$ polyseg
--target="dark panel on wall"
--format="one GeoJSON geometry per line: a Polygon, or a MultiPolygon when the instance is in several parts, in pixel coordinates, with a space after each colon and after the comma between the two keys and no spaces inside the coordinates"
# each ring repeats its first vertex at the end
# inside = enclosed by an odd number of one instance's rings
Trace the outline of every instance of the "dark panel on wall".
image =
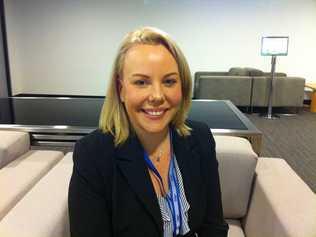
{"type": "Polygon", "coordinates": [[[11,96],[11,90],[10,75],[8,59],[7,47],[6,28],[5,20],[4,1],[0,0],[0,52],[0,97],[4,97],[11,96]]]}
{"type": "Polygon", "coordinates": [[[11,123],[12,121],[12,112],[11,114],[12,108],[11,110],[12,106],[11,101],[5,98],[6,97],[11,96],[11,88],[8,59],[7,48],[6,34],[4,6],[4,1],[0,0],[0,123],[11,123]]]}

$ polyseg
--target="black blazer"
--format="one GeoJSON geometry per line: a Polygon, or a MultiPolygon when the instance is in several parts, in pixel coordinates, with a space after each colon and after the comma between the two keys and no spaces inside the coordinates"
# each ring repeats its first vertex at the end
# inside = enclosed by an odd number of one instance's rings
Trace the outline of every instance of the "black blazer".
{"type": "MultiPolygon", "coordinates": [[[[69,212],[71,237],[89,237],[94,236],[103,237],[126,237],[163,237],[163,224],[158,202],[143,156],[143,148],[135,135],[131,136],[122,146],[115,147],[113,143],[113,136],[109,134],[104,134],[100,130],[96,130],[76,143],[73,156],[74,166],[69,188],[69,212]]],[[[195,236],[195,232],[200,237],[217,237],[227,236],[228,227],[223,218],[218,169],[218,164],[215,154],[215,143],[208,127],[204,124],[192,121],[187,123],[192,129],[191,135],[186,137],[179,136],[176,131],[172,128],[173,142],[173,147],[182,176],[185,193],[190,206],[188,213],[190,232],[185,236],[195,236]]]]}

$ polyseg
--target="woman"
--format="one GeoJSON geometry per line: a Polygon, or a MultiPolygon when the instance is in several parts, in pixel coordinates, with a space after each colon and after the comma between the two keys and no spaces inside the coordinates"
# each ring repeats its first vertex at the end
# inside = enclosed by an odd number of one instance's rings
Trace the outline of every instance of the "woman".
{"type": "Polygon", "coordinates": [[[217,160],[215,156],[215,143],[208,127],[202,123],[186,121],[191,99],[191,81],[189,68],[183,55],[180,50],[167,34],[154,28],[146,27],[129,33],[122,43],[115,61],[111,81],[101,114],[99,129],[77,142],[74,151],[74,166],[69,189],[69,208],[71,237],[90,236],[144,236],[148,237],[177,236],[227,236],[228,227],[223,218],[217,160]]]}

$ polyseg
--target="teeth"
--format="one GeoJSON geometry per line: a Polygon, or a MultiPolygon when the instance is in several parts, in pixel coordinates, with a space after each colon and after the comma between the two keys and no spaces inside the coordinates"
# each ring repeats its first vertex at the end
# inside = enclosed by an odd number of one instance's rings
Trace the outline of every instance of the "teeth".
{"type": "Polygon", "coordinates": [[[159,116],[163,114],[163,111],[145,111],[149,114],[155,116],[159,116]]]}

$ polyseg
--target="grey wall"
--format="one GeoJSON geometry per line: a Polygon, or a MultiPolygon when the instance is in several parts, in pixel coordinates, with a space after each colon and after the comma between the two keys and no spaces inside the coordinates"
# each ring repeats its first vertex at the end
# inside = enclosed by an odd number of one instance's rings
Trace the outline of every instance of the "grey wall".
{"type": "Polygon", "coordinates": [[[278,57],[277,64],[277,71],[283,71],[290,75],[304,77],[309,81],[316,81],[316,69],[314,61],[316,50],[315,44],[316,40],[316,0],[269,0],[263,1],[235,0],[216,0],[212,1],[204,0],[135,0],[131,1],[111,0],[5,0],[5,4],[12,88],[14,94],[21,93],[104,95],[108,82],[114,56],[120,41],[125,33],[139,26],[148,25],[159,27],[172,35],[184,52],[190,64],[192,73],[201,70],[208,70],[212,71],[227,70],[233,66],[255,67],[265,71],[270,71],[270,58],[260,56],[260,42],[261,36],[274,35],[285,35],[290,37],[289,53],[288,57],[278,57]]]}

